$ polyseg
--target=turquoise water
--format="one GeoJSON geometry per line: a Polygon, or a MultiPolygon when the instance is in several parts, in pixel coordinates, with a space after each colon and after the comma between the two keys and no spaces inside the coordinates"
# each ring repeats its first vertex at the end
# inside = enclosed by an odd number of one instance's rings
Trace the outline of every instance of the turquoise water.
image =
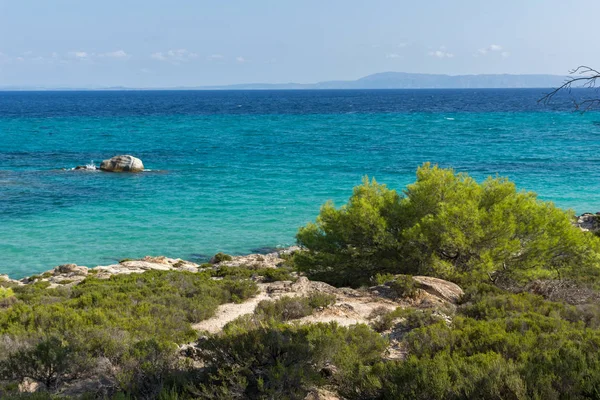
{"type": "Polygon", "coordinates": [[[79,93],[14,94],[0,93],[0,273],[19,278],[68,262],[91,266],[147,255],[163,255],[201,260],[219,251],[238,254],[266,247],[293,245],[296,228],[315,218],[322,203],[330,198],[341,204],[366,174],[398,190],[414,180],[416,167],[427,160],[468,173],[479,179],[498,174],[514,180],[522,188],[538,192],[540,197],[579,212],[600,211],[600,117],[597,113],[577,114],[563,106],[547,109],[535,104],[539,91],[491,91],[476,95],[467,91],[430,91],[426,95],[409,90],[296,94],[288,92],[165,94],[153,92],[85,94],[79,93]],[[137,175],[63,170],[118,154],[132,154],[141,158],[149,171],[137,175]]]}

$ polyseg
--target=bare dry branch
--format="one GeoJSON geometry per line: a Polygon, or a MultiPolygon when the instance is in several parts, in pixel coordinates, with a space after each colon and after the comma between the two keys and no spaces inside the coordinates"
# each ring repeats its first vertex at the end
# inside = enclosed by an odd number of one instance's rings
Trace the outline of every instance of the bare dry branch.
{"type": "MultiPolygon", "coordinates": [[[[548,93],[538,100],[538,103],[549,104],[556,94],[562,91],[567,91],[570,93],[574,86],[582,88],[597,88],[597,82],[600,77],[600,71],[587,66],[580,66],[569,72],[570,76],[566,78],[565,82],[562,85],[548,93]]],[[[584,112],[588,111],[598,106],[600,107],[600,98],[585,98],[582,100],[572,99],[575,109],[584,112]]]]}

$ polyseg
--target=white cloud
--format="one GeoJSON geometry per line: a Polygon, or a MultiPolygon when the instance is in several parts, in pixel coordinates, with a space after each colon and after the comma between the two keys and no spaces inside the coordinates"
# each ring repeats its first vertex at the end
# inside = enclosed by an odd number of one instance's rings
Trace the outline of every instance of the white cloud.
{"type": "Polygon", "coordinates": [[[387,55],[386,53],[386,58],[391,59],[396,59],[402,57],[398,54],[394,53],[388,53],[387,55]]]}
{"type": "Polygon", "coordinates": [[[400,43],[396,46],[399,48],[404,48],[408,46],[410,44],[403,42],[400,43]]]}
{"type": "Polygon", "coordinates": [[[119,58],[121,59],[129,57],[129,55],[123,50],[116,50],[116,51],[100,54],[101,57],[115,58],[119,58]]]}
{"type": "Polygon", "coordinates": [[[223,55],[219,54],[213,54],[209,56],[206,58],[210,61],[216,61],[223,60],[225,57],[223,55]]]}
{"type": "Polygon", "coordinates": [[[73,51],[68,54],[72,57],[79,59],[86,59],[90,56],[89,55],[87,52],[83,51],[73,51]]]}
{"type": "Polygon", "coordinates": [[[241,56],[237,56],[239,57],[236,57],[236,62],[241,63],[245,63],[246,61],[247,60],[243,57],[241,56]]]}
{"type": "Polygon", "coordinates": [[[503,47],[499,45],[495,44],[492,44],[488,46],[487,47],[478,49],[476,54],[474,55],[486,55],[489,53],[495,52],[499,52],[503,50],[503,47]]]}
{"type": "Polygon", "coordinates": [[[510,55],[510,53],[506,51],[505,51],[501,53],[501,56],[504,58],[508,58],[510,55]]]}
{"type": "Polygon", "coordinates": [[[167,60],[167,57],[161,52],[158,52],[151,54],[151,58],[156,60],[165,61],[167,60]]]}
{"type": "Polygon", "coordinates": [[[427,52],[429,56],[436,57],[441,59],[446,58],[453,58],[454,54],[447,51],[446,52],[446,48],[442,46],[439,50],[427,52]]]}
{"type": "Polygon", "coordinates": [[[197,54],[189,51],[186,49],[172,49],[165,52],[156,52],[151,54],[151,58],[159,61],[163,61],[170,62],[174,64],[178,64],[182,62],[186,62],[198,58],[197,54]]]}

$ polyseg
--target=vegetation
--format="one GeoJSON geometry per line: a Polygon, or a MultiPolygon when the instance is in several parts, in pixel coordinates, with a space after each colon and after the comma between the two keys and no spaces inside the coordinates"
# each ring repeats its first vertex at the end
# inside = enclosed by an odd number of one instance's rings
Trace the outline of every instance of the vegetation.
{"type": "Polygon", "coordinates": [[[530,294],[510,294],[489,288],[472,293],[465,304],[461,306],[451,325],[431,320],[421,327],[417,327],[405,336],[403,341],[410,355],[406,361],[379,363],[367,371],[357,386],[366,388],[364,393],[346,393],[355,398],[413,399],[456,399],[475,398],[498,399],[556,399],[597,398],[600,391],[600,358],[596,350],[600,340],[598,320],[587,321],[586,311],[562,304],[549,302],[530,294]],[[368,392],[370,397],[360,397],[368,392]]]}
{"type": "Polygon", "coordinates": [[[149,271],[143,274],[117,275],[105,280],[89,277],[77,286],[49,289],[43,282],[3,290],[3,294],[13,290],[16,301],[0,314],[0,378],[19,381],[26,377],[42,384],[46,389],[54,390],[64,383],[75,380],[97,368],[104,360],[108,360],[119,372],[117,377],[122,390],[127,393],[150,393],[148,381],[155,383],[152,390],[162,387],[162,379],[154,378],[173,366],[172,360],[165,364],[164,358],[174,357],[174,345],[195,340],[197,335],[190,325],[212,316],[219,304],[232,301],[241,301],[256,294],[257,288],[253,282],[246,280],[225,279],[217,281],[202,273],[149,271]],[[157,362],[171,367],[160,367],[157,373],[157,362]]]}
{"type": "Polygon", "coordinates": [[[265,282],[286,281],[294,279],[289,268],[263,268],[251,266],[230,267],[228,266],[219,266],[211,272],[212,276],[226,278],[224,277],[235,278],[244,278],[261,277],[265,282]]]}
{"type": "Polygon", "coordinates": [[[431,275],[465,284],[488,281],[497,282],[505,281],[522,282],[537,278],[572,278],[593,280],[598,276],[599,242],[593,235],[582,232],[572,224],[573,215],[555,207],[552,203],[539,201],[533,193],[518,191],[514,184],[503,178],[489,178],[480,184],[465,174],[425,164],[417,170],[417,181],[407,187],[402,196],[384,185],[366,179],[361,186],[356,187],[347,205],[336,209],[331,201],[324,205],[316,221],[300,229],[297,235],[298,242],[307,250],[294,256],[297,267],[313,278],[337,285],[359,286],[368,283],[377,274],[412,274],[431,275]]]}
{"type": "MultiPolygon", "coordinates": [[[[260,301],[253,314],[238,317],[217,334],[196,333],[191,324],[212,316],[219,304],[243,301],[257,293],[256,277],[268,281],[292,279],[295,275],[289,266],[276,269],[204,265],[202,272],[150,272],[99,279],[92,275],[80,284],[49,288],[49,282],[38,281],[20,287],[4,282],[0,290],[0,397],[8,399],[56,399],[62,389],[84,378],[109,376],[113,385],[108,392],[92,391],[83,398],[187,400],[192,399],[304,399],[311,388],[326,387],[350,400],[369,399],[600,399],[600,306],[598,302],[600,238],[574,227],[572,215],[517,189],[504,178],[491,178],[479,184],[466,175],[426,164],[417,171],[417,181],[400,194],[368,178],[357,188],[346,206],[336,209],[331,202],[324,205],[316,222],[299,230],[298,241],[305,249],[286,261],[311,277],[338,285],[385,285],[399,298],[415,297],[419,290],[411,275],[423,273],[459,282],[466,292],[457,306],[421,309],[380,307],[369,317],[370,325],[343,327],[334,324],[301,324],[296,321],[336,302],[334,295],[317,293],[304,297],[283,297],[276,301],[260,301]],[[42,392],[20,395],[16,389],[25,377],[42,385],[42,392]],[[392,348],[401,356],[388,357],[392,348]]],[[[225,261],[227,255],[216,256],[214,262],[225,261]]]]}
{"type": "Polygon", "coordinates": [[[354,371],[362,369],[377,362],[387,342],[380,336],[363,324],[348,328],[339,327],[335,324],[318,324],[299,326],[273,323],[266,326],[212,337],[201,345],[202,358],[207,363],[209,370],[200,380],[201,384],[195,393],[199,398],[210,399],[304,399],[310,387],[322,385],[328,382],[327,377],[332,375],[330,382],[347,382],[354,371]],[[334,364],[335,371],[327,368],[334,364]]]}
{"type": "Polygon", "coordinates": [[[230,255],[220,252],[216,254],[215,254],[211,260],[211,263],[216,264],[220,263],[224,261],[231,261],[232,259],[232,257],[230,255]]]}

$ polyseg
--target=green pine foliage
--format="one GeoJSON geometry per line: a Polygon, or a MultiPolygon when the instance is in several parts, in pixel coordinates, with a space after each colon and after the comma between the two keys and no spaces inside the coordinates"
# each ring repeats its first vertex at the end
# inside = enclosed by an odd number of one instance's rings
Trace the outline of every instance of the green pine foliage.
{"type": "Polygon", "coordinates": [[[346,205],[336,209],[331,201],[324,205],[315,223],[309,224],[299,230],[296,240],[307,250],[297,254],[294,260],[298,268],[313,278],[337,285],[361,286],[378,274],[414,274],[431,275],[466,284],[478,282],[510,280],[520,282],[537,278],[559,278],[574,277],[591,279],[598,276],[599,242],[592,234],[582,232],[572,224],[573,215],[537,198],[534,193],[518,191],[514,184],[503,178],[489,178],[480,184],[465,174],[427,164],[417,169],[417,181],[407,187],[402,195],[373,180],[365,179],[362,185],[357,187],[346,205]]]}

